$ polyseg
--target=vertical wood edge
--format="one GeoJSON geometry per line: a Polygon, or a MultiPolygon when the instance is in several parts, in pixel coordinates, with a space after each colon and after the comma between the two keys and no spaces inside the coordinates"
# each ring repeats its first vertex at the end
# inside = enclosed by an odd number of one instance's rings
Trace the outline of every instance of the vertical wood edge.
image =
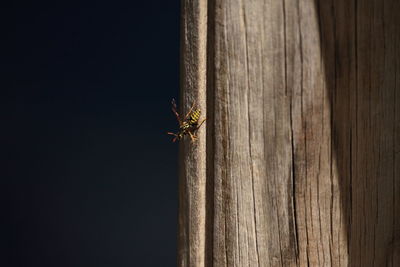
{"type": "MultiPolygon", "coordinates": [[[[197,133],[198,139],[193,144],[188,137],[180,143],[179,155],[179,217],[178,250],[178,266],[205,266],[206,248],[206,145],[206,121],[197,133]]],[[[180,111],[183,116],[188,112],[192,105],[201,110],[201,120],[207,116],[206,109],[206,75],[207,69],[206,62],[207,50],[206,52],[207,34],[207,0],[181,0],[181,93],[180,97],[181,109],[180,111]]]]}

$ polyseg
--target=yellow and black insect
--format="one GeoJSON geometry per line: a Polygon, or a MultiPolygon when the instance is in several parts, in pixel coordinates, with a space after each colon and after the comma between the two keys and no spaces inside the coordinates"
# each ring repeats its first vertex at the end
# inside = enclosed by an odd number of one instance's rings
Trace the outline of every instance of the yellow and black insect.
{"type": "Polygon", "coordinates": [[[175,136],[173,140],[174,143],[177,140],[181,140],[185,135],[189,135],[193,143],[197,138],[196,133],[198,129],[199,129],[206,119],[204,119],[199,123],[201,112],[199,109],[197,109],[193,111],[194,107],[194,103],[192,106],[189,111],[183,119],[181,119],[177,110],[175,99],[172,99],[172,110],[176,117],[178,121],[179,125],[179,130],[177,133],[167,132],[167,134],[173,135],[175,136]]]}

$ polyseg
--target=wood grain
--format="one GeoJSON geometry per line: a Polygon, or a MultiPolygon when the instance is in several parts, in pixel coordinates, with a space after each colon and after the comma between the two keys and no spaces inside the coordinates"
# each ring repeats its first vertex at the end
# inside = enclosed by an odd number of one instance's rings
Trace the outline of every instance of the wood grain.
{"type": "MultiPolygon", "coordinates": [[[[205,207],[206,199],[206,193],[205,189],[206,179],[206,157],[205,126],[198,131],[198,141],[193,144],[187,139],[181,142],[180,146],[179,205],[179,224],[178,247],[178,266],[205,266],[205,229],[206,211],[205,207]]],[[[183,0],[181,8],[182,9],[181,26],[181,54],[182,58],[181,67],[181,114],[186,114],[193,104],[202,111],[202,118],[207,116],[206,111],[206,59],[207,27],[207,0],[183,0]]]]}
{"type": "Polygon", "coordinates": [[[331,0],[327,1],[317,0],[221,0],[195,1],[183,0],[182,98],[186,109],[195,98],[207,113],[206,133],[201,131],[198,145],[183,143],[181,152],[180,221],[179,266],[400,266],[400,21],[400,2],[395,0],[331,0]]]}

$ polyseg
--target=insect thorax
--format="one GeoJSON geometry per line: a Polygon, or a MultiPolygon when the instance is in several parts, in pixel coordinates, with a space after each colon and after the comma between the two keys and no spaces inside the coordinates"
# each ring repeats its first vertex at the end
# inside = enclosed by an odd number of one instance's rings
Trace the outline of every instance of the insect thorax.
{"type": "Polygon", "coordinates": [[[189,123],[185,121],[185,122],[182,123],[180,127],[180,130],[186,130],[190,128],[190,124],[189,123]]]}

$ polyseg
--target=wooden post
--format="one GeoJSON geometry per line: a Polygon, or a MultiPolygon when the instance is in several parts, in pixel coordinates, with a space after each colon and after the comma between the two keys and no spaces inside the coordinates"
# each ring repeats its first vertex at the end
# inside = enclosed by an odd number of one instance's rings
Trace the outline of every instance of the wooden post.
{"type": "Polygon", "coordinates": [[[207,118],[206,125],[199,133],[200,138],[195,144],[185,141],[181,143],[179,266],[400,266],[400,15],[400,1],[394,0],[304,0],[182,0],[182,104],[185,112],[195,100],[207,118]]]}
{"type": "MultiPolygon", "coordinates": [[[[189,140],[183,140],[180,145],[180,150],[179,215],[178,256],[178,266],[205,266],[205,239],[206,232],[205,228],[206,212],[206,152],[205,127],[202,127],[197,134],[199,138],[195,144],[191,144],[189,140]]],[[[181,114],[186,114],[190,109],[193,104],[202,111],[202,117],[206,117],[207,113],[206,102],[206,53],[207,31],[207,0],[183,0],[181,8],[182,12],[181,21],[181,53],[182,57],[181,66],[181,114]]]]}

